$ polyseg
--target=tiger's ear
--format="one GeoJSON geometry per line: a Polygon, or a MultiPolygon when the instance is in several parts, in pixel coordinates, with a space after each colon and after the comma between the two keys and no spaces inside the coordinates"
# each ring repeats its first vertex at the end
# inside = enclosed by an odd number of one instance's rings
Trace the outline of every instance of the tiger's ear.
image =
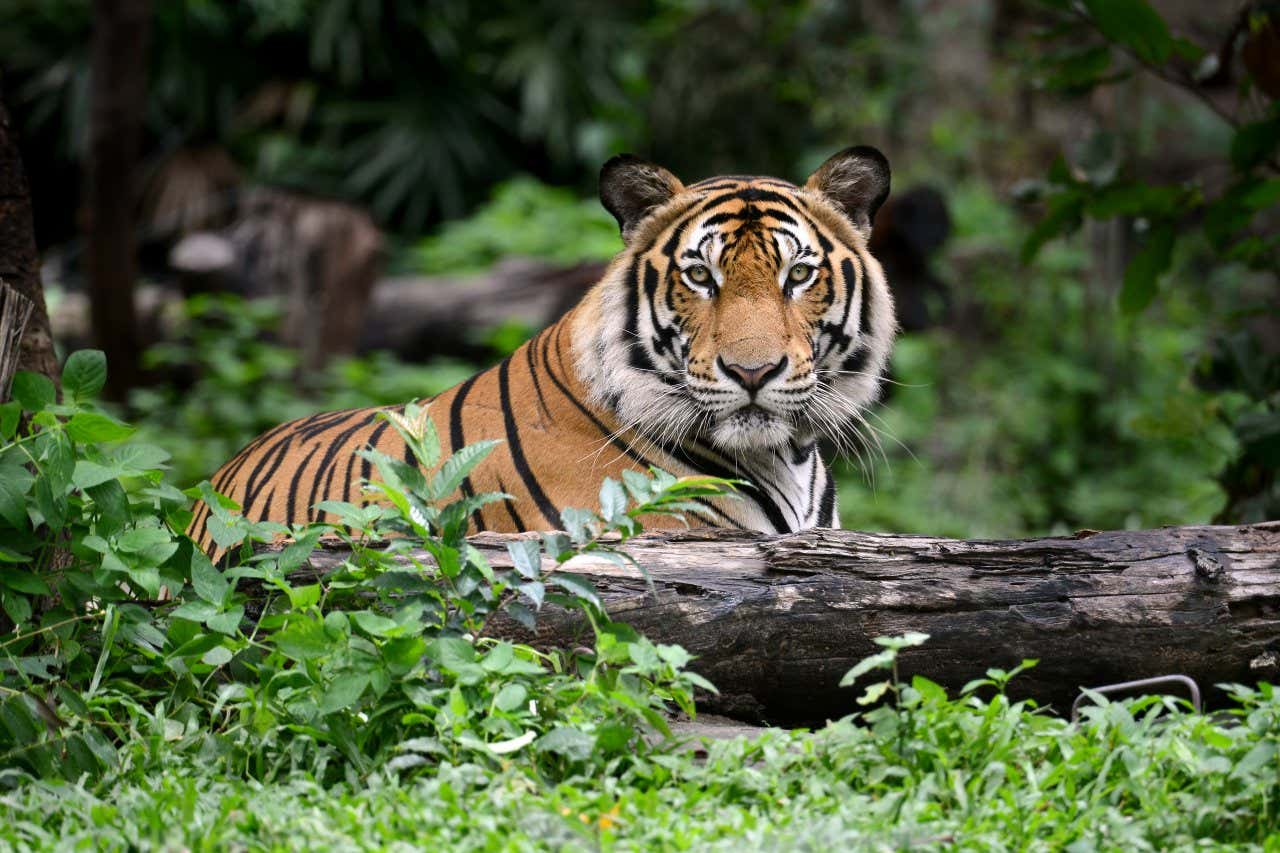
{"type": "Polygon", "coordinates": [[[805,187],[820,192],[838,207],[865,236],[869,236],[875,213],[888,196],[890,189],[890,169],[888,161],[880,151],[870,146],[854,146],[833,155],[808,178],[805,187]]]}
{"type": "Polygon", "coordinates": [[[635,227],[649,211],[663,204],[684,188],[682,183],[668,170],[629,154],[622,154],[612,158],[603,165],[600,175],[599,193],[602,204],[617,219],[624,242],[628,241],[635,227]]]}

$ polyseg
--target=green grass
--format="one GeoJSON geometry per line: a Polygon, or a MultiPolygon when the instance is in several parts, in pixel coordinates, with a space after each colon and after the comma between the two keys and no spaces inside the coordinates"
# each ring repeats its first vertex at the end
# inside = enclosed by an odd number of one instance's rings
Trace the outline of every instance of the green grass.
{"type": "Polygon", "coordinates": [[[885,707],[812,733],[771,730],[756,738],[711,743],[706,758],[674,750],[555,782],[530,774],[516,755],[504,770],[442,765],[423,778],[405,779],[385,770],[325,788],[302,771],[268,784],[218,774],[180,741],[133,746],[138,768],[76,784],[24,783],[0,796],[0,844],[17,847],[76,849],[441,849],[460,850],[605,849],[665,850],[824,849],[1130,850],[1207,848],[1280,850],[1280,700],[1271,689],[1245,695],[1245,705],[1228,721],[1167,709],[1159,698],[1094,707],[1077,726],[1005,700],[945,700],[931,684],[916,681],[919,690],[902,684],[903,708],[885,707]]]}

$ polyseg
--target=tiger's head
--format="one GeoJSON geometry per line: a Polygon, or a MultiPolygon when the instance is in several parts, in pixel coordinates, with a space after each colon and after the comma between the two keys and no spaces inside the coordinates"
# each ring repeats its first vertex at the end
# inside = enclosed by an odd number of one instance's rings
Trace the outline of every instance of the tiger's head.
{"type": "Polygon", "coordinates": [[[806,444],[822,434],[843,445],[864,408],[875,400],[896,329],[892,300],[880,266],[867,250],[872,218],[889,193],[890,171],[886,158],[874,148],[854,146],[831,157],[801,187],[775,178],[738,176],[712,178],[686,186],[666,169],[625,154],[606,162],[600,178],[601,202],[619,222],[625,246],[579,313],[576,338],[578,367],[597,403],[613,410],[621,423],[665,444],[699,437],[732,454],[806,444]]]}

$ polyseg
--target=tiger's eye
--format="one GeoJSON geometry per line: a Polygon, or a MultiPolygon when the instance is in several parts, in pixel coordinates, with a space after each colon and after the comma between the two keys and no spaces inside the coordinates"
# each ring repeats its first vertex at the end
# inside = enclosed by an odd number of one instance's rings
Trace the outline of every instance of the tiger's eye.
{"type": "Polygon", "coordinates": [[[705,284],[709,282],[712,277],[709,269],[703,265],[693,265],[685,270],[686,275],[690,281],[696,284],[705,284]]]}
{"type": "Polygon", "coordinates": [[[814,269],[811,265],[801,263],[793,266],[789,273],[789,278],[792,283],[802,283],[808,280],[812,274],[814,269]]]}

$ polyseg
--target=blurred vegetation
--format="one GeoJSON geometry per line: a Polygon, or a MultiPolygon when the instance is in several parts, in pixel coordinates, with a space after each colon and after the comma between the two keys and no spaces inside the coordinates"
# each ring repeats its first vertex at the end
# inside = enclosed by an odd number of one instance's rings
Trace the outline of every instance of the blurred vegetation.
{"type": "Polygon", "coordinates": [[[454,274],[479,272],[508,256],[534,257],[569,264],[585,260],[608,260],[622,248],[616,222],[595,199],[584,199],[567,189],[547,186],[528,176],[522,176],[498,185],[490,201],[469,217],[447,223],[436,233],[419,241],[403,254],[402,265],[422,274],[454,274]]]}
{"type": "MultiPolygon", "coordinates": [[[[799,179],[830,151],[856,141],[879,145],[894,163],[896,190],[927,183],[946,196],[957,233],[931,267],[949,291],[935,306],[935,327],[902,338],[886,406],[872,416],[881,444],[840,465],[842,519],[847,526],[974,536],[1280,516],[1276,277],[1277,141],[1275,11],[1266,1],[1231,10],[1143,0],[879,4],[748,0],[655,0],[621,3],[472,4],[456,0],[262,0],[233,4],[189,0],[156,5],[146,157],[156,181],[179,152],[215,147],[228,152],[244,179],[346,198],[369,209],[393,236],[391,270],[446,275],[475,273],[512,254],[567,262],[608,257],[621,246],[608,217],[590,197],[599,163],[621,149],[640,151],[688,178],[747,170],[799,179]]],[[[176,439],[176,469],[184,485],[213,469],[238,444],[274,422],[320,408],[401,400],[438,391],[471,369],[457,364],[408,366],[378,355],[349,361],[318,376],[297,377],[292,357],[256,336],[268,315],[214,318],[197,302],[188,341],[153,353],[173,383],[135,395],[136,418],[176,439]]],[[[75,241],[78,169],[85,150],[88,1],[1,0],[0,57],[5,92],[25,136],[44,244],[75,241]]],[[[528,330],[513,326],[476,334],[508,351],[528,330]]]]}

